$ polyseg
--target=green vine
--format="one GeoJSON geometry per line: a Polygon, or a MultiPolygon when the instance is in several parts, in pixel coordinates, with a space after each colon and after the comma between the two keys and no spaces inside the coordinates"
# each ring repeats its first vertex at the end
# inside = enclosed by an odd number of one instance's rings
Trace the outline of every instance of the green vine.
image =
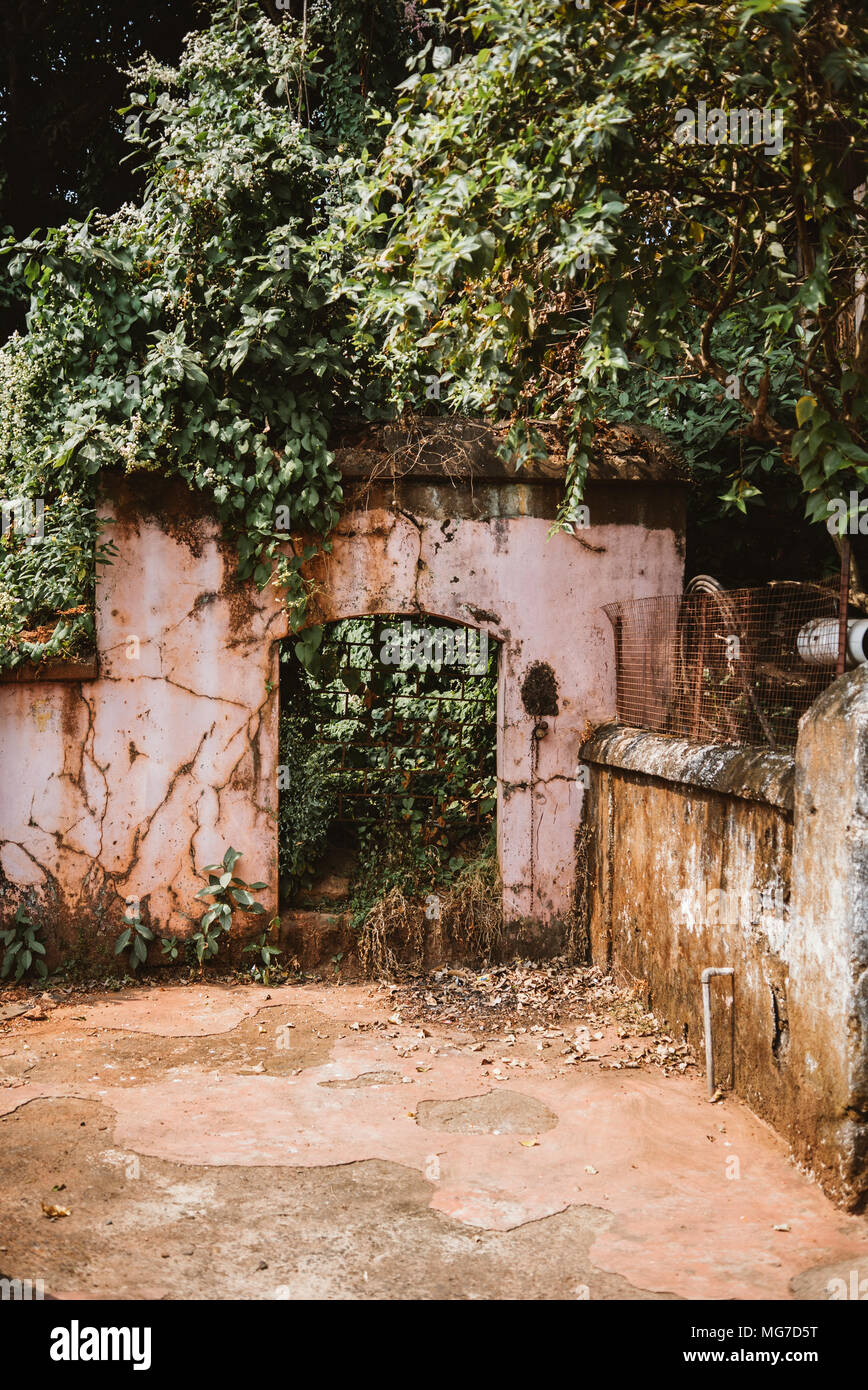
{"type": "Polygon", "coordinates": [[[309,34],[303,46],[299,25],[269,23],[256,5],[223,1],[207,31],[191,36],[175,70],[146,59],[131,75],[136,88],[124,113],[133,153],[148,171],[143,201],[5,246],[12,278],[32,296],[26,336],[14,335],[0,350],[0,499],[39,499],[45,506],[42,538],[9,527],[0,549],[0,666],[83,650],[93,643],[94,567],[112,558],[100,540],[99,500],[109,472],[158,473],[206,494],[226,533],[237,541],[240,576],[280,587],[296,625],[302,621],[307,598],[300,568],[334,527],[341,498],[339,475],[326,442],[329,425],[353,369],[347,305],[335,291],[345,250],[334,232],[334,209],[346,156],[336,151],[336,135],[346,119],[356,140],[366,136],[358,102],[301,124],[294,109],[297,87],[313,79],[319,53],[309,34]],[[296,553],[285,546],[290,536],[305,536],[296,553]]]}

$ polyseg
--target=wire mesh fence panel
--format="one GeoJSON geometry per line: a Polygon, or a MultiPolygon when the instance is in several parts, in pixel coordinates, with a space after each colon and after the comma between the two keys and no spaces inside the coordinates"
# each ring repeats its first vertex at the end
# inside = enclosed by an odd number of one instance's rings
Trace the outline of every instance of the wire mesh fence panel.
{"type": "Polygon", "coordinates": [[[698,740],[785,749],[795,747],[798,720],[834,678],[839,639],[838,596],[833,588],[818,584],[779,582],[760,588],[725,590],[710,586],[698,591],[618,602],[604,607],[615,631],[618,721],[623,724],[698,740]]]}
{"type": "Polygon", "coordinates": [[[335,805],[335,821],[359,825],[371,822],[417,824],[432,837],[455,827],[481,824],[492,816],[496,793],[496,645],[476,630],[385,617],[336,623],[323,640],[323,663],[310,692],[309,717],[314,737],[324,756],[324,778],[335,805]]]}

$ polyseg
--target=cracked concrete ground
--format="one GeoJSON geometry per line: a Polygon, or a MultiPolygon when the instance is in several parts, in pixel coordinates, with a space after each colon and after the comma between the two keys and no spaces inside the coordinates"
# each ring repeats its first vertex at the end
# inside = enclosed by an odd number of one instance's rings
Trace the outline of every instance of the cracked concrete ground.
{"type": "Polygon", "coordinates": [[[784,1144],[734,1098],[711,1107],[697,1075],[561,1067],[530,1034],[511,1046],[508,1069],[496,1067],[503,1040],[445,1024],[404,1023],[388,993],[371,986],[245,986],[205,984],[148,988],[61,1004],[42,1019],[11,1018],[0,1027],[0,1276],[44,1280],[46,1293],[60,1298],[457,1299],[828,1299],[831,1278],[868,1277],[868,1219],[841,1214],[789,1161],[784,1144]]]}

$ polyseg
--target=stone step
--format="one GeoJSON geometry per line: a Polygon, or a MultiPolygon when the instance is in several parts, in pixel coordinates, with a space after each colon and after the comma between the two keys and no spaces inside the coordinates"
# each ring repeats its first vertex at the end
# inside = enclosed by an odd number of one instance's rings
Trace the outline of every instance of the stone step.
{"type": "Polygon", "coordinates": [[[309,973],[326,969],[337,963],[342,966],[342,973],[346,976],[346,965],[356,943],[356,935],[350,926],[349,915],[345,913],[329,913],[313,908],[293,908],[280,914],[279,943],[283,953],[281,962],[290,965],[295,959],[301,969],[309,973]],[[340,963],[334,961],[337,956],[341,957],[340,963]]]}
{"type": "Polygon", "coordinates": [[[349,897],[351,889],[351,879],[347,876],[336,874],[328,874],[316,879],[309,889],[301,895],[306,903],[315,904],[322,902],[332,902],[345,900],[349,897]]]}

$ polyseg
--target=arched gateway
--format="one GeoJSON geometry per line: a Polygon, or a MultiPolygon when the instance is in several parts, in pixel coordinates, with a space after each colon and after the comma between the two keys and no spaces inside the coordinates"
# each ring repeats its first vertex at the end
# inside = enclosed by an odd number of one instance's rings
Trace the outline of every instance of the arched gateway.
{"type": "MultiPolygon", "coordinates": [[[[267,881],[266,906],[275,905],[277,881],[278,648],[289,622],[272,589],[261,593],[236,578],[234,548],[185,490],[124,479],[109,500],[117,559],[100,576],[97,599],[97,674],[55,669],[51,677],[0,683],[0,751],[5,781],[0,820],[0,872],[5,890],[35,889],[60,937],[73,939],[86,920],[113,934],[129,897],[147,902],[150,919],[163,933],[188,931],[199,869],[234,844],[244,878],[267,881]]],[[[619,600],[681,590],[685,501],[675,459],[650,432],[616,426],[600,432],[586,490],[587,526],[549,537],[565,468],[556,451],[547,466],[511,471],[496,454],[497,433],[489,427],[434,422],[412,441],[391,429],[340,439],[337,452],[349,500],[331,550],[313,563],[312,624],[358,615],[426,615],[483,629],[500,643],[497,731],[498,841],[506,920],[537,932],[540,947],[555,941],[573,900],[575,834],[581,822],[583,787],[577,772],[577,749],[590,726],[614,714],[615,680],[611,631],[601,606],[619,600]]]]}

